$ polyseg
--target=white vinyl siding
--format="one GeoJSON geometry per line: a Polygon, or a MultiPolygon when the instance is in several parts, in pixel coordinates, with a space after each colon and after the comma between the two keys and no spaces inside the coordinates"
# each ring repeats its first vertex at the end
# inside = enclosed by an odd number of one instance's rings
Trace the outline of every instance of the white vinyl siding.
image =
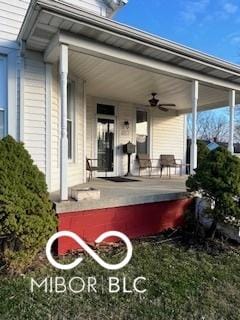
{"type": "Polygon", "coordinates": [[[10,0],[12,1],[4,0],[0,0],[0,46],[13,48],[17,47],[15,42],[25,16],[30,0],[10,0]]]}
{"type": "Polygon", "coordinates": [[[181,159],[185,163],[186,153],[185,155],[186,149],[186,142],[185,119],[185,115],[179,116],[169,115],[168,113],[164,114],[156,111],[152,118],[152,157],[157,160],[161,154],[174,155],[176,159],[181,159]]]}
{"type": "Polygon", "coordinates": [[[106,16],[109,10],[108,5],[107,7],[103,0],[62,0],[66,3],[74,6],[79,7],[91,12],[102,16],[106,16]]]}
{"type": "Polygon", "coordinates": [[[20,108],[20,77],[21,61],[19,53],[19,45],[16,40],[30,2],[30,0],[0,0],[0,54],[2,53],[7,55],[7,64],[8,86],[8,94],[7,92],[9,106],[8,111],[8,119],[6,119],[8,123],[8,133],[12,135],[15,138],[19,138],[20,134],[19,130],[20,128],[20,116],[19,112],[20,108]]]}
{"type": "Polygon", "coordinates": [[[44,174],[46,171],[46,91],[45,87],[46,79],[46,70],[42,55],[31,51],[27,51],[25,56],[24,63],[25,68],[24,71],[24,142],[26,147],[30,153],[35,163],[44,174]]]}

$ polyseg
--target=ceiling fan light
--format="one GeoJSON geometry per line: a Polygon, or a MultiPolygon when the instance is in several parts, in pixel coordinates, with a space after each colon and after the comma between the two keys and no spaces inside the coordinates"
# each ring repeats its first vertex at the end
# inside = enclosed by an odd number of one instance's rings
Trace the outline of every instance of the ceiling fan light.
{"type": "Polygon", "coordinates": [[[156,107],[158,105],[159,101],[159,100],[154,97],[158,94],[154,93],[152,93],[152,97],[153,95],[152,99],[149,100],[150,106],[152,107],[156,107]]]}

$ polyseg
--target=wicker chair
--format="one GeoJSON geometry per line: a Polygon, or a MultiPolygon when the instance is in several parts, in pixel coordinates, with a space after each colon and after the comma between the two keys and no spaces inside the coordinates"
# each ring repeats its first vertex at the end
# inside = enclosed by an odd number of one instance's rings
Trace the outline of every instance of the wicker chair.
{"type": "Polygon", "coordinates": [[[160,155],[161,176],[162,178],[162,173],[165,167],[167,170],[169,178],[171,178],[171,168],[175,168],[175,175],[177,172],[177,168],[181,169],[180,170],[180,174],[182,177],[183,173],[183,167],[189,168],[191,166],[188,164],[183,164],[181,159],[176,159],[174,155],[160,155]]]}
{"type": "Polygon", "coordinates": [[[141,176],[141,170],[145,170],[148,169],[149,171],[149,176],[153,175],[152,174],[152,169],[155,168],[161,169],[160,165],[158,166],[153,166],[152,163],[153,160],[160,160],[158,159],[150,159],[149,155],[147,154],[138,154],[137,157],[138,162],[139,166],[139,176],[141,176]]]}

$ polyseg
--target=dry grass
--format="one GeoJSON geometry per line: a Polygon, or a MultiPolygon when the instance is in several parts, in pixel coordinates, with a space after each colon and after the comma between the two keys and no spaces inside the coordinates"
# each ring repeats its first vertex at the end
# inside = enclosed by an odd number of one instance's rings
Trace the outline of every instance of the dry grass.
{"type": "MultiPolygon", "coordinates": [[[[165,242],[163,237],[141,241],[137,241],[134,246],[134,255],[130,264],[123,270],[116,272],[110,272],[102,269],[90,258],[85,258],[83,263],[76,269],[70,272],[58,272],[50,268],[47,264],[41,263],[37,270],[29,272],[26,276],[12,278],[0,277],[0,320],[15,319],[33,320],[58,319],[82,319],[87,320],[94,319],[98,320],[102,319],[127,320],[135,319],[177,320],[210,319],[219,320],[224,319],[229,320],[240,319],[239,295],[240,291],[240,250],[233,247],[223,247],[218,244],[199,245],[193,244],[187,245],[176,237],[174,242],[165,242]],[[94,294],[85,292],[80,294],[65,293],[67,294],[45,293],[42,289],[36,290],[33,295],[30,291],[30,276],[40,280],[47,276],[63,276],[67,279],[76,276],[82,277],[95,276],[99,279],[106,279],[110,276],[126,277],[130,283],[136,276],[143,276],[147,278],[146,286],[147,292],[143,294],[128,294],[120,293],[116,294],[102,293],[99,285],[99,292],[94,294]]],[[[116,248],[109,252],[102,252],[101,255],[119,261],[121,254],[123,248],[116,248]]]]}

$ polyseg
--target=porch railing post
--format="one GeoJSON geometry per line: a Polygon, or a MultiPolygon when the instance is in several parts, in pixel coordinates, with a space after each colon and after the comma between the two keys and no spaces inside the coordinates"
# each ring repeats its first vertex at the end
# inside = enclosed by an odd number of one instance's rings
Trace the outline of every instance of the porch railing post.
{"type": "Polygon", "coordinates": [[[61,201],[65,201],[68,200],[68,181],[67,177],[68,167],[68,148],[67,125],[67,92],[68,70],[68,46],[61,43],[60,48],[60,80],[61,102],[61,133],[60,156],[60,191],[61,201]]]}
{"type": "Polygon", "coordinates": [[[234,151],[234,117],[236,101],[236,94],[235,90],[231,90],[229,94],[229,112],[230,116],[229,123],[229,138],[228,149],[233,155],[234,151]]]}
{"type": "Polygon", "coordinates": [[[191,154],[190,173],[193,174],[194,174],[194,169],[197,168],[197,109],[198,105],[199,89],[199,82],[196,80],[194,80],[192,84],[192,133],[191,150],[191,154]]]}

